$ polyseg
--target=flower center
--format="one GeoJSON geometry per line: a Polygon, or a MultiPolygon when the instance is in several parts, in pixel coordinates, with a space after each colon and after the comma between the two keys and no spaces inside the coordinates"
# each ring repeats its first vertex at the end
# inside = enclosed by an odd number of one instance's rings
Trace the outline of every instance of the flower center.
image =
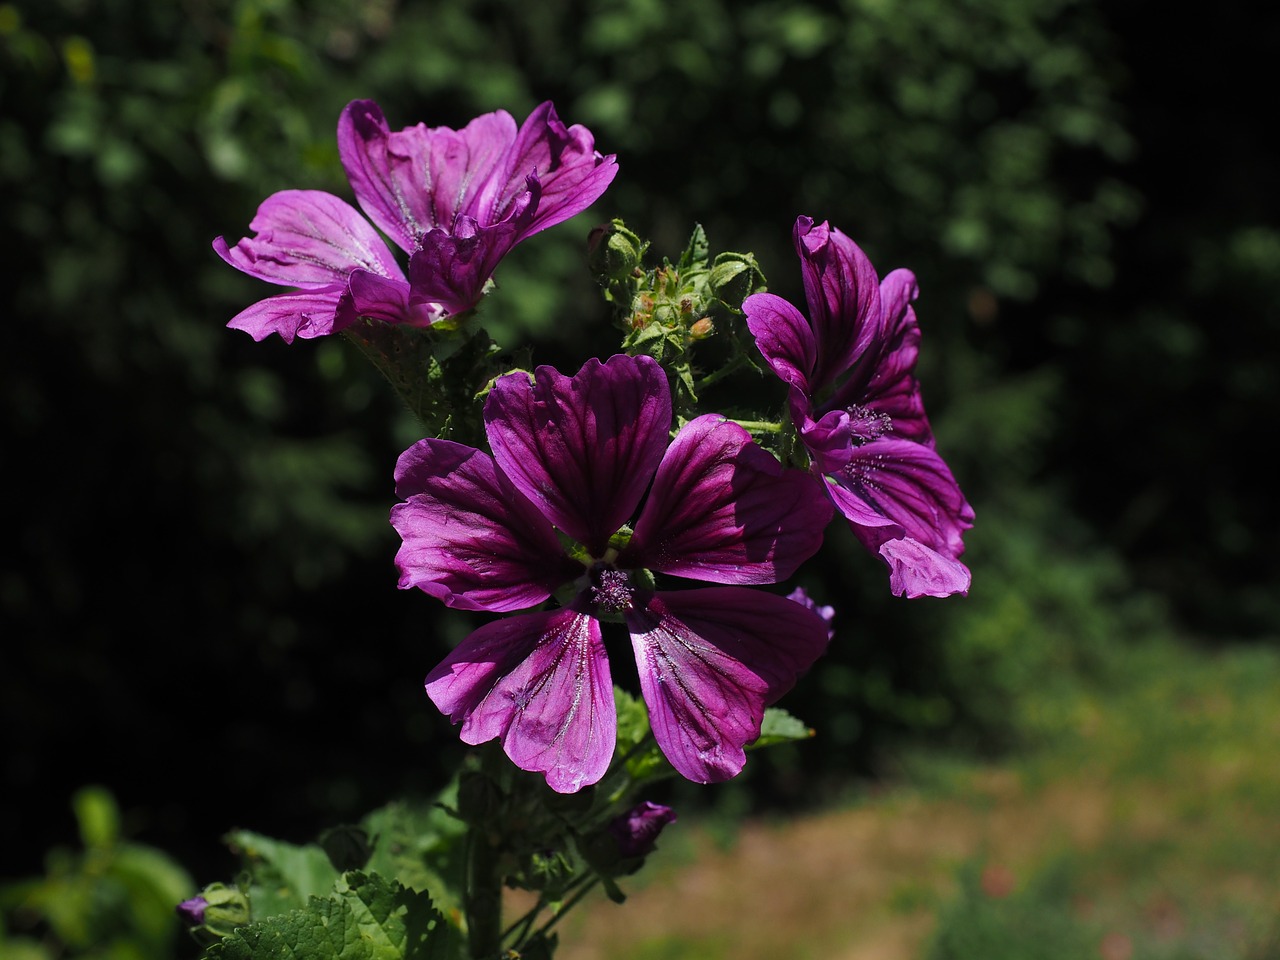
{"type": "Polygon", "coordinates": [[[858,440],[864,443],[874,440],[891,432],[893,428],[892,419],[888,414],[875,411],[869,408],[856,404],[847,408],[850,418],[849,422],[851,435],[858,440]]]}
{"type": "Polygon", "coordinates": [[[590,573],[590,596],[592,602],[600,613],[608,615],[622,614],[632,609],[634,602],[634,591],[629,573],[598,563],[590,573]]]}

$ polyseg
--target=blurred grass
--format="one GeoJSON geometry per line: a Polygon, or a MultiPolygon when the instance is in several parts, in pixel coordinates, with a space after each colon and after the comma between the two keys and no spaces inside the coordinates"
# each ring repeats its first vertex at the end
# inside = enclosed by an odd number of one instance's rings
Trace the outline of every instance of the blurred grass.
{"type": "Polygon", "coordinates": [[[601,901],[563,924],[561,960],[679,960],[683,958],[926,958],[930,960],[1093,957],[1113,960],[1256,960],[1280,956],[1280,773],[1273,750],[1280,735],[1280,656],[1274,649],[1236,648],[1211,654],[1174,644],[1153,643],[1116,653],[1103,680],[1069,693],[1053,688],[1062,725],[1016,756],[995,764],[919,752],[903,758],[893,782],[836,809],[787,822],[745,821],[727,846],[724,823],[683,821],[668,831],[652,863],[626,887],[631,899],[623,910],[601,901]]]}

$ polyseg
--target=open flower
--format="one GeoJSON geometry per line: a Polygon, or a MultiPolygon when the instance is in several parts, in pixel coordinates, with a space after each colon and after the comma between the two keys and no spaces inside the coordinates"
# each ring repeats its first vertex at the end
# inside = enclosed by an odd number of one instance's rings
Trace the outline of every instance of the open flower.
{"type": "Polygon", "coordinates": [[[424,439],[402,454],[396,468],[398,503],[390,519],[404,541],[397,555],[401,588],[417,587],[456,608],[502,612],[525,609],[557,595],[564,605],[494,621],[473,632],[426,679],[427,693],[439,709],[461,724],[461,738],[472,745],[500,737],[507,755],[521,768],[544,773],[551,788],[568,793],[601,779],[615,747],[616,715],[601,623],[616,620],[627,625],[656,741],[676,769],[691,781],[712,782],[735,776],[745,761],[744,746],[759,735],[764,709],[787,691],[828,645],[827,623],[807,607],[781,596],[742,587],[785,579],[817,549],[833,510],[812,476],[784,468],[738,425],[709,414],[688,423],[668,445],[672,400],[664,371],[651,358],[616,356],[603,363],[592,359],[572,378],[546,367],[497,379],[485,405],[485,423],[493,455],[449,441],[424,439]],[[729,585],[672,591],[655,589],[653,572],[729,585]],[[649,489],[632,529],[626,526],[649,489]]]}
{"type": "Polygon", "coordinates": [[[804,216],[798,218],[792,234],[802,267],[809,319],[785,299],[769,293],[753,294],[742,303],[749,327],[763,356],[789,387],[790,412],[816,472],[827,479],[826,490],[863,544],[889,564],[891,591],[910,597],[968,592],[970,572],[958,559],[963,551],[962,533],[973,525],[973,512],[943,459],[937,453],[915,373],[920,334],[912,303],[918,293],[913,273],[896,269],[881,282],[865,254],[843,233],[804,216]]]}
{"type": "Polygon", "coordinates": [[[256,302],[228,323],[260,340],[275,332],[287,341],[327,335],[344,329],[361,317],[420,327],[474,308],[499,261],[519,242],[586,209],[604,192],[618,170],[614,158],[596,153],[591,132],[579,125],[565,127],[549,101],[536,108],[519,128],[505,110],[482,115],[459,131],[420,124],[392,133],[376,103],[358,99],[342,110],[337,133],[340,158],[364,217],[343,199],[319,190],[285,190],[266,198],[249,227],[255,234],[231,246],[219,236],[212,246],[223,259],[246,274],[295,290],[256,302]],[[379,230],[408,256],[408,275],[380,235],[379,230]]]}

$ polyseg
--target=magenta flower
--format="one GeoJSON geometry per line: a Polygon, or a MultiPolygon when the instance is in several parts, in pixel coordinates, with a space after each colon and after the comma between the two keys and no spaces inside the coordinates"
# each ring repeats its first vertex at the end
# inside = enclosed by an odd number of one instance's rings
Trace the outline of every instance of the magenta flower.
{"type": "Polygon", "coordinates": [[[826,490],[863,544],[889,565],[891,591],[910,597],[967,593],[971,573],[958,559],[963,551],[962,533],[971,527],[974,514],[944,460],[937,453],[915,372],[920,333],[912,302],[918,294],[913,273],[896,269],[881,282],[865,254],[844,233],[802,216],[796,221],[792,237],[800,257],[810,320],[783,298],[767,293],[754,294],[742,303],[749,327],[763,356],[789,387],[789,406],[794,423],[810,455],[813,471],[826,477],[826,490]]]}
{"type": "Polygon", "coordinates": [[[502,256],[527,237],[582,212],[604,192],[618,170],[614,158],[596,153],[591,132],[579,125],[565,127],[548,101],[534,110],[519,129],[505,110],[482,115],[459,131],[420,124],[392,133],[376,103],[362,99],[348,104],[340,116],[337,134],[340,158],[365,219],[348,202],[320,190],[285,190],[263,201],[249,227],[255,234],[231,247],[219,236],[213,248],[228,263],[250,276],[296,289],[255,303],[228,323],[260,340],[275,332],[287,342],[339,332],[362,316],[420,328],[475,307],[502,256]],[[379,230],[408,256],[408,275],[380,235],[379,230]]]}
{"type": "Polygon", "coordinates": [[[417,587],[454,607],[503,613],[528,608],[556,595],[564,605],[495,621],[474,631],[425,679],[428,696],[460,726],[461,739],[472,745],[499,738],[508,756],[523,769],[542,772],[553,789],[569,793],[601,779],[615,747],[616,713],[601,623],[620,620],[629,632],[653,731],[660,747],[679,773],[698,782],[722,781],[741,771],[745,744],[758,737],[764,709],[786,692],[828,645],[827,625],[819,615],[787,598],[742,587],[785,579],[816,550],[833,510],[811,475],[784,468],[734,423],[706,414],[685,425],[668,445],[672,402],[664,371],[648,357],[614,356],[604,363],[592,359],[572,378],[546,367],[498,378],[485,404],[486,429],[493,455],[447,440],[423,439],[400,456],[396,471],[398,503],[390,518],[404,541],[397,555],[401,588],[417,587]],[[683,590],[656,590],[653,572],[729,585],[683,590]],[[626,527],[649,490],[632,531],[626,527]]]}

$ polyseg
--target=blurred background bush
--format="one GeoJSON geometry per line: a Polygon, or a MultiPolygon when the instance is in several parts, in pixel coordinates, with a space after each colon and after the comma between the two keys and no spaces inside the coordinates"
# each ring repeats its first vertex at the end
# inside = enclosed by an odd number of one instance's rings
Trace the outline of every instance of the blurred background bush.
{"type": "Polygon", "coordinates": [[[1275,643],[1280,615],[1273,475],[1261,464],[1280,412],[1276,150],[1243,93],[1266,88],[1280,20],[1239,0],[1215,5],[1211,19],[1172,16],[1151,0],[919,0],[689,0],[447,0],[54,0],[0,5],[0,168],[9,344],[0,354],[6,488],[0,583],[0,695],[6,799],[0,874],[34,873],[48,844],[77,835],[68,797],[86,782],[109,786],[129,835],[174,853],[201,883],[225,877],[231,861],[218,840],[233,825],[302,841],[397,794],[437,788],[461,755],[455,733],[422,694],[421,678],[479,618],[445,614],[427,597],[395,590],[391,465],[416,432],[375,373],[340,341],[253,342],[224,323],[270,289],[219,262],[209,242],[244,236],[259,201],[278,188],[315,187],[350,197],[333,142],[338,113],[351,98],[377,99],[392,125],[458,125],[499,107],[521,119],[545,98],[619,157],[621,174],[594,210],[521,246],[502,265],[481,319],[500,343],[572,369],[618,342],[583,262],[587,230],[616,215],[673,259],[698,221],[716,250],[753,250],[775,293],[802,300],[790,228],[797,213],[830,220],[861,243],[881,273],[908,265],[921,280],[922,379],[940,447],[978,512],[966,557],[975,574],[970,598],[908,603],[889,596],[883,568],[837,525],[801,582],[839,612],[833,649],[788,704],[820,733],[813,743],[753,759],[734,802],[783,808],[819,802],[878,774],[904,741],[989,753],[1054,730],[1061,687],[1105,673],[1108,650],[1152,635],[1179,634],[1202,644],[1275,643]]]}

